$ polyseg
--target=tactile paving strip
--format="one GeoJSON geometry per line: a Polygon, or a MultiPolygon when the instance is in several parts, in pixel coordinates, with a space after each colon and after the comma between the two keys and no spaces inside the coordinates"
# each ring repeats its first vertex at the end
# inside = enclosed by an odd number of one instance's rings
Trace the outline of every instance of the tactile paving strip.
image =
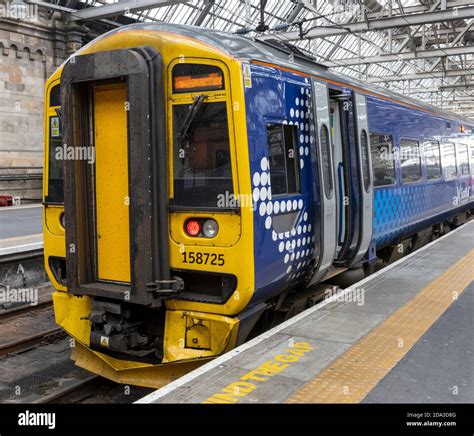
{"type": "Polygon", "coordinates": [[[470,252],[439,277],[423,289],[412,299],[388,318],[335,361],[288,398],[286,402],[295,403],[359,403],[403,357],[433,324],[468,286],[474,279],[474,270],[473,266],[474,250],[470,252]]]}

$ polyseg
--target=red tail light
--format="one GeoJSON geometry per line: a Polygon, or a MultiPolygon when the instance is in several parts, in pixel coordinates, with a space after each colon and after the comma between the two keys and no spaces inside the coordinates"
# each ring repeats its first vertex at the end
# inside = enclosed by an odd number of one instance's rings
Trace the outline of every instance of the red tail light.
{"type": "Polygon", "coordinates": [[[187,234],[194,237],[195,236],[199,235],[201,232],[201,227],[200,223],[196,220],[195,219],[191,219],[186,222],[186,226],[185,226],[187,234]]]}

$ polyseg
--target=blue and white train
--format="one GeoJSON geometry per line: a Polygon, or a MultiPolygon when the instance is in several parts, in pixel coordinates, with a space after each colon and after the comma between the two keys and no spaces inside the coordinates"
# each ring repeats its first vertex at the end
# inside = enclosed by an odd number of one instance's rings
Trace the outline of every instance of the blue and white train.
{"type": "Polygon", "coordinates": [[[281,320],[305,306],[320,282],[341,285],[352,283],[383,263],[388,263],[467,220],[474,210],[474,122],[363,82],[329,72],[293,48],[276,41],[256,41],[221,32],[176,25],[146,23],[127,26],[109,32],[84,47],[55,72],[46,85],[44,212],[45,266],[56,289],[54,300],[57,323],[76,339],[75,358],[79,365],[122,382],[159,386],[177,375],[177,362],[187,370],[240,344],[273,319],[281,320]],[[57,148],[72,149],[71,159],[58,159],[57,148]],[[82,160],[80,151],[93,149],[94,161],[82,160]]]}

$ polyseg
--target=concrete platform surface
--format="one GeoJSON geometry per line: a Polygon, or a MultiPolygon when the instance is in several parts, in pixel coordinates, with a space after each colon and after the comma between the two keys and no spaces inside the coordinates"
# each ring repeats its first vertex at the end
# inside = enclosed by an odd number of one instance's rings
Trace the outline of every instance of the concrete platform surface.
{"type": "Polygon", "coordinates": [[[474,403],[474,284],[471,284],[447,310],[394,368],[389,373],[368,395],[362,402],[366,403],[405,403],[408,398],[414,403],[474,403]]]}
{"type": "Polygon", "coordinates": [[[380,271],[222,356],[204,365],[138,401],[138,403],[238,403],[322,402],[339,403],[378,402],[472,402],[473,382],[473,286],[469,287],[474,278],[474,222],[470,222],[380,271]]]}
{"type": "Polygon", "coordinates": [[[4,207],[0,208],[0,257],[6,255],[21,253],[27,251],[39,250],[43,248],[42,219],[42,206],[40,205],[32,205],[13,207],[4,207]]]}

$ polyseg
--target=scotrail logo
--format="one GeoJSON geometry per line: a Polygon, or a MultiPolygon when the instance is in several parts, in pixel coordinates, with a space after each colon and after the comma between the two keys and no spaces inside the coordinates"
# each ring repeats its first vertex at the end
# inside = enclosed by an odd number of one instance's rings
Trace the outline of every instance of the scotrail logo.
{"type": "Polygon", "coordinates": [[[463,187],[458,187],[457,190],[457,195],[453,197],[452,202],[454,206],[456,206],[467,203],[469,199],[471,190],[471,186],[470,186],[463,187]]]}
{"type": "Polygon", "coordinates": [[[37,426],[46,427],[49,429],[55,429],[56,426],[55,423],[56,420],[55,413],[43,413],[31,412],[28,410],[19,414],[18,418],[18,426],[37,426]]]}

